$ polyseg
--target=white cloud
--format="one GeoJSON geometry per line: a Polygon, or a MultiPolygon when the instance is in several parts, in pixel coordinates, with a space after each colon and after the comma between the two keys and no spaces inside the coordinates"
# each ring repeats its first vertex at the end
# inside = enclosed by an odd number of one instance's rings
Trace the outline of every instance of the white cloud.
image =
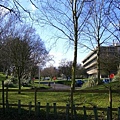
{"type": "Polygon", "coordinates": [[[36,9],[36,7],[31,3],[32,12],[33,11],[37,10],[36,9]]]}
{"type": "Polygon", "coordinates": [[[46,65],[48,66],[52,65],[53,66],[58,67],[61,60],[62,58],[63,60],[63,56],[61,52],[50,51],[52,52],[48,53],[52,56],[53,56],[53,61],[50,62],[46,65]]]}

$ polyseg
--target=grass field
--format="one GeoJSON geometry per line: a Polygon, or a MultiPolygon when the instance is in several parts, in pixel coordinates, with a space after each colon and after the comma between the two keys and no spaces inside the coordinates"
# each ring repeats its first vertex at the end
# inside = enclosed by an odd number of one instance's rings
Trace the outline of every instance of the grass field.
{"type": "MultiPolygon", "coordinates": [[[[109,97],[107,93],[80,93],[76,92],[78,93],[74,93],[74,100],[75,104],[81,105],[82,106],[84,105],[91,106],[95,105],[99,107],[108,107],[109,105],[109,101],[108,103],[109,97]]],[[[58,92],[40,92],[38,93],[37,94],[37,100],[42,103],[41,104],[45,105],[47,103],[53,104],[55,102],[59,105],[65,105],[70,102],[70,93],[62,92],[56,93],[58,92]]],[[[25,104],[28,104],[28,102],[33,102],[34,104],[34,93],[23,93],[19,94],[16,92],[10,92],[9,95],[8,100],[9,98],[9,102],[13,103],[17,103],[19,99],[25,104]]],[[[111,85],[111,88],[115,90],[118,89],[119,89],[120,83],[120,82],[116,81],[117,82],[112,82],[108,84],[98,85],[100,86],[95,86],[90,88],[86,88],[88,91],[89,89],[96,90],[105,90],[109,88],[111,85]]],[[[120,93],[117,93],[113,94],[113,107],[119,107],[120,105],[120,96],[119,98],[120,93]]],[[[5,76],[1,74],[0,75],[0,87],[1,85],[1,81],[4,80],[5,80],[5,76]]],[[[46,89],[50,88],[49,87],[49,86],[41,84],[40,85],[41,88],[46,89]]],[[[34,86],[40,87],[37,80],[36,81],[34,84],[34,86]]],[[[26,89],[26,88],[30,89],[32,87],[22,87],[22,89],[26,89]]],[[[61,81],[60,83],[65,83],[65,81],[63,82],[61,81]]],[[[0,101],[1,103],[1,98],[0,101]]]]}
{"type": "MultiPolygon", "coordinates": [[[[109,95],[106,93],[80,93],[76,92],[75,94],[74,92],[74,102],[76,105],[76,106],[80,107],[84,106],[89,107],[97,106],[98,108],[100,107],[107,108],[109,105],[109,95]]],[[[58,107],[59,106],[66,106],[67,103],[70,103],[70,92],[38,92],[37,95],[37,102],[40,102],[44,107],[48,102],[52,107],[53,103],[56,103],[58,107]]],[[[34,103],[34,93],[30,92],[23,92],[20,94],[17,93],[19,92],[9,92],[8,97],[9,104],[10,103],[18,103],[18,100],[21,100],[21,104],[29,104],[27,103],[32,102],[33,105],[34,103]]],[[[118,89],[119,89],[120,83],[119,81],[115,81],[108,84],[98,85],[100,86],[96,86],[89,88],[85,88],[88,90],[106,90],[110,87],[115,90],[118,89]]],[[[112,96],[112,102],[113,108],[117,108],[120,107],[120,92],[116,93],[113,93],[112,96]]],[[[5,76],[1,74],[0,75],[0,87],[1,85],[1,81],[4,80],[5,80],[5,76]]],[[[41,81],[40,87],[44,89],[49,89],[49,86],[44,85],[43,86],[41,81]]],[[[34,87],[35,86],[39,87],[39,82],[37,79],[34,83],[34,87]]],[[[31,89],[31,87],[22,87],[22,89],[27,89],[25,88],[31,89]]],[[[65,84],[65,81],[60,81],[62,82],[57,82],[60,83],[65,84]]],[[[0,97],[0,102],[1,104],[2,100],[0,97]]],[[[1,92],[0,94],[1,96],[1,92]]]]}

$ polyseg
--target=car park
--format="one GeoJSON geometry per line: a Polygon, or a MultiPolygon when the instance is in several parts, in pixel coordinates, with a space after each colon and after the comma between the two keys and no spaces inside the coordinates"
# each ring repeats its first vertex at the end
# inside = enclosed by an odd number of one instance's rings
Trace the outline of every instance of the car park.
{"type": "Polygon", "coordinates": [[[76,80],[75,86],[77,87],[81,87],[83,85],[84,81],[82,80],[76,80]]]}

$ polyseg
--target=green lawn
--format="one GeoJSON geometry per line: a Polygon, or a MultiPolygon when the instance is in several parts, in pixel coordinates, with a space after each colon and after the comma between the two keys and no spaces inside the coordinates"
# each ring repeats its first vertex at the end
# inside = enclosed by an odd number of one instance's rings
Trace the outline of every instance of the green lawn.
{"type": "MultiPolygon", "coordinates": [[[[85,106],[87,107],[91,107],[96,106],[99,108],[106,108],[106,111],[109,104],[109,97],[108,93],[83,93],[75,92],[74,95],[74,102],[76,106],[81,107],[85,106]]],[[[46,105],[48,102],[51,107],[54,104],[52,103],[56,103],[57,106],[66,106],[67,103],[70,103],[70,92],[37,92],[37,102],[41,102],[39,103],[43,106],[47,106],[46,105]]],[[[21,104],[29,104],[29,102],[32,102],[32,105],[36,104],[34,102],[35,95],[34,92],[23,92],[20,94],[17,93],[19,92],[9,92],[8,97],[8,101],[13,104],[13,103],[17,104],[19,99],[20,101],[21,99],[21,104]]],[[[117,82],[112,82],[108,84],[98,85],[100,86],[95,86],[90,88],[86,88],[86,90],[105,90],[110,88],[108,87],[110,87],[115,90],[118,89],[120,90],[119,85],[120,87],[120,82],[116,81],[117,82]]],[[[120,107],[120,92],[116,93],[114,93],[112,94],[112,98],[113,108],[117,108],[120,107]]],[[[37,80],[36,79],[33,85],[32,83],[33,87],[39,87],[42,89],[47,89],[50,87],[47,85],[43,85],[41,80],[40,85],[38,83],[40,82],[37,80]]],[[[64,84],[70,85],[70,81],[64,81],[66,80],[60,81],[56,80],[55,82],[59,83],[64,84]]],[[[4,75],[0,74],[0,86],[2,89],[1,83],[2,83],[1,81],[6,79],[4,75]]],[[[93,115],[93,111],[86,110],[88,115],[93,115]]],[[[22,87],[22,89],[31,89],[31,87],[22,87]]],[[[78,110],[77,113],[82,114],[83,114],[83,111],[78,110]]],[[[116,118],[117,111],[113,114],[116,118]]],[[[0,103],[2,103],[2,97],[0,97],[0,103]]],[[[29,110],[28,109],[28,108],[24,108],[24,110],[29,110]]],[[[63,112],[63,110],[59,110],[59,112],[63,112]]],[[[98,111],[99,113],[100,115],[102,111],[98,111]]],[[[2,94],[0,91],[0,95],[2,96],[2,94]]],[[[9,88],[12,89],[17,89],[15,88],[9,88]]],[[[83,88],[78,88],[81,89],[83,88]]],[[[15,111],[17,110],[16,108],[15,111]]],[[[29,111],[25,111],[27,112],[29,111]]],[[[104,116],[106,116],[105,114],[104,116]]],[[[6,96],[5,97],[6,99],[6,96]]],[[[64,112],[65,114],[65,111],[64,112]]],[[[106,115],[106,112],[105,113],[106,115]]]]}
{"type": "MultiPolygon", "coordinates": [[[[78,105],[79,106],[91,106],[91,107],[95,105],[99,107],[103,107],[107,108],[109,105],[109,97],[107,93],[80,93],[76,92],[78,93],[74,93],[74,103],[78,105]]],[[[38,92],[37,95],[37,101],[41,103],[41,105],[46,105],[46,103],[50,103],[52,105],[54,102],[58,104],[56,105],[60,105],[65,106],[67,102],[68,104],[70,101],[70,92],[38,92]]],[[[16,92],[9,92],[9,96],[8,97],[9,103],[17,103],[19,99],[24,104],[29,104],[27,103],[32,102],[34,105],[34,93],[30,92],[23,92],[20,94],[19,94],[16,92]]],[[[91,89],[94,90],[96,89],[105,90],[109,88],[111,86],[112,89],[119,89],[120,83],[120,82],[111,82],[113,83],[101,85],[92,87],[90,88],[86,88],[87,90],[91,89]]],[[[120,106],[120,93],[116,93],[114,94],[113,95],[113,107],[117,107],[116,108],[120,106]]],[[[44,89],[48,89],[50,87],[45,85],[39,84],[41,85],[39,86],[44,89]]],[[[0,86],[1,84],[1,80],[5,80],[5,76],[0,74],[0,86]]],[[[38,81],[36,80],[34,84],[34,86],[35,86],[39,87],[38,81]]],[[[30,89],[32,87],[22,87],[22,89],[26,89],[26,88],[30,89]]],[[[65,81],[62,81],[60,82],[65,84],[65,81]]],[[[2,100],[0,97],[0,102],[2,102],[2,100]]],[[[67,82],[69,82],[68,80],[67,82]]]]}

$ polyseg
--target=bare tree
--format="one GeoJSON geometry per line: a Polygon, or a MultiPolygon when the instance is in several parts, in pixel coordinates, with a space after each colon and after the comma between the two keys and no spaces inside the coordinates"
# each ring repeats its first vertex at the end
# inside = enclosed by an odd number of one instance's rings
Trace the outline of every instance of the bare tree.
{"type": "Polygon", "coordinates": [[[60,73],[65,76],[68,81],[68,77],[71,77],[72,65],[72,61],[69,61],[65,59],[62,59],[59,65],[59,69],[58,67],[60,73]]]}
{"type": "Polygon", "coordinates": [[[105,13],[108,19],[111,24],[111,28],[113,29],[108,29],[109,32],[114,36],[114,40],[117,42],[120,42],[120,13],[119,15],[120,11],[120,5],[119,1],[117,1],[111,0],[107,2],[108,7],[105,9],[105,13]]]}
{"type": "Polygon", "coordinates": [[[116,74],[119,67],[120,55],[120,54],[119,54],[116,52],[113,53],[115,54],[107,54],[103,56],[102,55],[100,59],[101,65],[101,72],[103,75],[107,75],[105,74],[109,75],[105,77],[107,77],[111,74],[113,73],[116,74]]]}
{"type": "MultiPolygon", "coordinates": [[[[80,39],[80,35],[83,28],[85,24],[85,22],[89,17],[90,12],[92,8],[90,6],[88,9],[88,5],[91,4],[92,0],[85,0],[87,1],[81,0],[83,1],[75,0],[71,0],[61,1],[63,0],[53,2],[52,0],[50,1],[47,0],[43,1],[37,1],[37,2],[30,0],[30,1],[35,8],[37,8],[36,18],[35,21],[37,21],[41,24],[47,25],[51,26],[57,30],[56,35],[58,39],[65,39],[67,40],[67,44],[70,45],[72,44],[74,48],[74,55],[72,73],[72,77],[71,90],[74,90],[75,88],[75,72],[77,60],[77,56],[78,40],[80,39]]],[[[13,2],[13,4],[14,8],[12,12],[14,13],[14,11],[19,14],[20,13],[20,9],[25,12],[29,14],[31,17],[31,14],[22,4],[15,0],[11,2],[13,2]]],[[[7,7],[4,5],[1,6],[10,11],[11,11],[11,8],[7,7]]]]}
{"type": "Polygon", "coordinates": [[[10,20],[13,20],[14,16],[11,17],[11,15],[8,16],[8,13],[5,12],[0,8],[1,9],[0,14],[0,23],[1,21],[0,30],[0,60],[1,68],[3,69],[1,69],[4,73],[6,69],[7,70],[10,66],[9,67],[10,62],[8,61],[10,61],[8,56],[7,59],[8,62],[6,62],[6,59],[4,57],[5,51],[3,51],[4,47],[4,46],[6,43],[6,36],[7,38],[10,34],[10,31],[9,33],[12,23],[14,23],[10,20]]]}
{"type": "Polygon", "coordinates": [[[15,23],[19,21],[15,21],[14,17],[10,17],[10,19],[7,18],[8,22],[4,22],[5,28],[7,28],[2,30],[4,30],[1,34],[1,40],[0,59],[0,65],[4,67],[6,69],[8,69],[14,66],[16,68],[16,72],[19,80],[19,90],[21,87],[21,79],[24,74],[28,74],[32,69],[33,67],[39,65],[37,64],[45,65],[46,61],[49,57],[48,58],[48,53],[45,47],[44,42],[43,42],[38,34],[36,34],[36,30],[31,27],[30,27],[27,25],[25,25],[20,22],[18,23],[21,25],[17,25],[17,28],[15,23]]]}
{"type": "MultiPolygon", "coordinates": [[[[98,81],[99,83],[100,75],[100,71],[99,73],[100,67],[100,63],[99,59],[100,51],[100,45],[110,38],[111,36],[109,33],[107,37],[106,35],[104,39],[101,37],[105,35],[103,34],[106,33],[106,27],[110,25],[106,18],[104,11],[103,13],[105,3],[104,2],[103,0],[102,1],[86,0],[64,0],[66,1],[60,0],[43,0],[34,2],[31,0],[30,1],[37,9],[35,19],[40,25],[46,25],[50,27],[52,27],[52,31],[54,29],[57,39],[64,39],[68,42],[65,42],[69,45],[73,45],[73,49],[74,55],[72,67],[72,73],[71,92],[71,107],[73,107],[73,94],[75,87],[75,79],[76,71],[77,57],[78,45],[82,46],[82,42],[83,42],[82,40],[81,42],[83,29],[87,31],[87,33],[83,34],[84,36],[82,37],[89,37],[89,41],[87,41],[85,38],[84,41],[86,44],[83,45],[85,47],[87,43],[87,42],[90,43],[91,41],[92,45],[90,46],[93,46],[93,41],[90,40],[94,39],[97,46],[97,53],[98,57],[97,61],[98,65],[98,81]],[[84,29],[85,25],[89,25],[85,28],[87,29],[84,29]]],[[[23,9],[22,10],[26,12],[31,16],[30,12],[25,9],[18,1],[14,0],[13,2],[19,14],[19,7],[23,9]]],[[[71,113],[73,113],[73,108],[72,111],[71,113]]]]}
{"type": "MultiPolygon", "coordinates": [[[[14,13],[13,14],[18,18],[20,19],[18,20],[22,20],[23,14],[26,14],[27,16],[28,18],[28,16],[32,18],[31,16],[31,12],[26,8],[24,7],[24,3],[21,4],[21,2],[17,0],[3,0],[5,1],[0,1],[0,9],[4,12],[8,14],[14,13]]],[[[33,3],[32,0],[30,0],[30,3],[33,3]]],[[[24,18],[26,18],[25,15],[24,18]]]]}
{"type": "MultiPolygon", "coordinates": [[[[37,19],[40,23],[45,25],[45,24],[50,26],[56,29],[56,35],[58,39],[66,39],[68,44],[69,45],[73,45],[74,51],[74,55],[72,69],[72,74],[71,91],[71,107],[73,107],[73,94],[75,87],[75,78],[76,70],[77,58],[78,42],[80,39],[81,31],[82,31],[86,21],[89,17],[90,12],[92,8],[91,9],[90,5],[88,9],[88,4],[91,4],[91,2],[82,0],[83,1],[75,0],[67,0],[63,1],[63,0],[56,1],[50,0],[52,1],[44,0],[46,1],[42,1],[38,3],[37,4],[37,5],[39,9],[37,16],[38,19],[37,19]]],[[[73,111],[72,112],[73,114],[73,111]]]]}
{"type": "Polygon", "coordinates": [[[57,73],[58,73],[56,68],[53,66],[49,66],[51,67],[47,67],[41,70],[41,75],[45,80],[45,77],[49,77],[51,80],[53,77],[57,77],[57,73]]]}
{"type": "MultiPolygon", "coordinates": [[[[72,74],[71,75],[72,67],[72,61],[68,61],[67,59],[62,59],[60,63],[58,68],[59,72],[60,75],[64,75],[62,76],[67,79],[67,80],[71,78],[72,74]]],[[[88,75],[86,74],[84,69],[83,69],[81,64],[77,64],[76,67],[76,76],[74,77],[79,78],[81,77],[82,79],[82,75],[83,76],[87,75],[86,76],[88,75]]]]}
{"type": "Polygon", "coordinates": [[[111,45],[113,44],[113,40],[114,36],[113,37],[113,32],[110,33],[109,31],[112,29],[111,24],[111,22],[109,21],[107,16],[105,12],[106,8],[108,4],[108,1],[106,0],[103,0],[99,1],[95,1],[94,0],[93,5],[90,18],[86,21],[86,26],[84,28],[83,37],[80,39],[82,39],[84,44],[81,44],[84,46],[93,51],[96,51],[97,55],[97,71],[98,85],[100,82],[100,75],[101,67],[100,63],[101,65],[100,59],[101,49],[100,49],[102,45],[111,45]]]}

